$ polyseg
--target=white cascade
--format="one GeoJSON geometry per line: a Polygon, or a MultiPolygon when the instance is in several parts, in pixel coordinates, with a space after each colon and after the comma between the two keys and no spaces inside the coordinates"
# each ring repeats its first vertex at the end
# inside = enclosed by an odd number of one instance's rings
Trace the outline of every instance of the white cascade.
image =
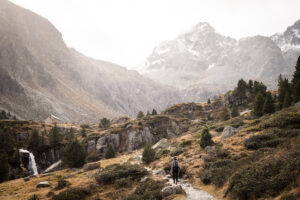
{"type": "Polygon", "coordinates": [[[19,149],[19,152],[24,153],[28,153],[29,155],[29,167],[32,171],[34,176],[35,175],[38,175],[37,164],[36,166],[35,158],[33,154],[27,150],[23,149],[19,149]]]}

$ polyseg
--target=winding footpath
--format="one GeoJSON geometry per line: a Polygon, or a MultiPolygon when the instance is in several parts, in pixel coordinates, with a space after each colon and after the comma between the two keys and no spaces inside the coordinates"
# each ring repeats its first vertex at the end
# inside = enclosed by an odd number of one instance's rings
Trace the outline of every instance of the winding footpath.
{"type": "MultiPolygon", "coordinates": [[[[181,186],[186,193],[186,199],[189,200],[216,200],[213,196],[206,192],[202,190],[196,189],[186,180],[182,179],[179,179],[178,184],[181,185],[181,186]]],[[[169,175],[161,176],[163,175],[158,175],[155,170],[153,170],[150,168],[145,168],[155,176],[163,178],[168,180],[171,185],[175,185],[171,176],[169,175]]],[[[141,163],[141,155],[135,155],[135,157],[139,164],[141,163]]]]}

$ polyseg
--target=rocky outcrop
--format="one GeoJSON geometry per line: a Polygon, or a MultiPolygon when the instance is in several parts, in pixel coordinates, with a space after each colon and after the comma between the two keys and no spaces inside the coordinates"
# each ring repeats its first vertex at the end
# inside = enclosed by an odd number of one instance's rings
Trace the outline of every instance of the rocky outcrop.
{"type": "Polygon", "coordinates": [[[95,169],[100,168],[100,163],[88,163],[84,165],[83,168],[84,171],[94,170],[95,169]]]}
{"type": "Polygon", "coordinates": [[[162,139],[154,145],[153,146],[152,148],[155,150],[162,149],[169,149],[171,146],[170,141],[169,143],[168,139],[164,138],[162,139]]]}
{"type": "Polygon", "coordinates": [[[94,152],[99,155],[103,156],[107,148],[109,144],[116,150],[120,152],[131,151],[142,148],[148,141],[153,144],[156,143],[165,136],[168,135],[174,137],[178,136],[183,130],[181,126],[178,122],[174,121],[167,117],[163,116],[154,116],[143,119],[145,120],[141,120],[142,126],[138,125],[138,126],[131,124],[130,126],[126,125],[121,125],[113,129],[107,130],[106,134],[97,137],[87,138],[84,143],[88,152],[89,153],[94,152]]]}
{"type": "Polygon", "coordinates": [[[185,193],[181,186],[180,185],[177,185],[173,186],[168,186],[163,188],[160,193],[163,196],[161,197],[165,197],[175,194],[185,194],[185,193]]]}
{"type": "Polygon", "coordinates": [[[40,188],[51,187],[51,186],[48,181],[44,181],[39,183],[36,185],[36,188],[40,188]]]}
{"type": "Polygon", "coordinates": [[[232,137],[234,135],[240,130],[239,128],[235,128],[230,126],[226,126],[223,131],[221,136],[221,140],[225,139],[226,138],[232,137]]]}

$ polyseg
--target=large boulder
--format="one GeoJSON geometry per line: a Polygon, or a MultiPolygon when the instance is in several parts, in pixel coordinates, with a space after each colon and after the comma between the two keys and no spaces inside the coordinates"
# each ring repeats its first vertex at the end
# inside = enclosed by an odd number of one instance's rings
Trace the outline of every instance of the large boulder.
{"type": "Polygon", "coordinates": [[[153,146],[152,148],[155,150],[162,149],[169,149],[171,146],[170,141],[169,143],[168,139],[164,138],[162,139],[154,145],[153,146]]]}
{"type": "Polygon", "coordinates": [[[88,163],[84,165],[83,168],[84,171],[87,171],[99,168],[100,167],[100,163],[88,163]]]}
{"type": "Polygon", "coordinates": [[[176,185],[172,186],[168,186],[163,188],[160,193],[163,196],[161,197],[165,197],[175,194],[183,194],[185,193],[181,186],[179,185],[176,185]]]}
{"type": "Polygon", "coordinates": [[[229,126],[226,126],[223,131],[221,137],[222,140],[226,138],[232,137],[232,136],[236,134],[239,130],[240,129],[229,126]]]}

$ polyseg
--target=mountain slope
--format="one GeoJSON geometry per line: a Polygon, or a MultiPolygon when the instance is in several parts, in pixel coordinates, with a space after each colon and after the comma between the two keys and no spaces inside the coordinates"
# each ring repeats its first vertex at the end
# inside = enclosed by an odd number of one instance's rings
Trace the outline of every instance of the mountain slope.
{"type": "Polygon", "coordinates": [[[127,70],[124,68],[108,62],[98,60],[94,60],[85,56],[66,46],[61,35],[49,21],[28,10],[21,8],[6,0],[0,0],[0,70],[1,74],[0,87],[1,92],[0,99],[0,108],[10,110],[20,118],[29,119],[42,120],[51,114],[53,114],[65,121],[97,121],[101,117],[113,117],[121,115],[129,115],[134,116],[140,110],[146,111],[156,107],[159,110],[170,104],[179,100],[179,96],[174,89],[157,84],[150,80],[143,77],[136,72],[127,70]]]}
{"type": "MultiPolygon", "coordinates": [[[[197,90],[213,93],[218,93],[223,92],[231,88],[237,80],[242,78],[263,81],[271,88],[275,86],[279,74],[291,74],[295,61],[299,55],[299,51],[295,51],[300,43],[298,38],[300,31],[300,20],[293,26],[288,28],[283,34],[271,37],[257,36],[243,38],[238,41],[232,38],[223,36],[215,31],[210,25],[204,22],[198,24],[190,30],[180,35],[176,39],[165,42],[158,46],[154,50],[147,60],[145,66],[141,71],[144,75],[151,78],[156,81],[169,85],[173,85],[183,90],[188,94],[191,92],[191,88],[197,92],[197,90]],[[293,51],[286,50],[286,44],[293,47],[293,51]]],[[[198,93],[202,98],[203,101],[207,97],[198,93]]]]}

